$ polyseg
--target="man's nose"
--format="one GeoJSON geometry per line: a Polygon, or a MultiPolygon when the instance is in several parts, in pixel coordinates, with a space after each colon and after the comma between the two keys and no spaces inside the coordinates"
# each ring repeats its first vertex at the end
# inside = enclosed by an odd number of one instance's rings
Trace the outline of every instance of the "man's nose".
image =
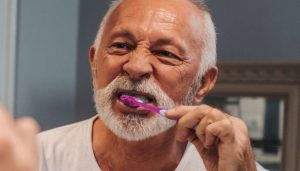
{"type": "Polygon", "coordinates": [[[152,64],[151,66],[150,60],[150,56],[148,56],[144,54],[132,54],[129,58],[129,60],[123,65],[123,69],[128,75],[131,79],[136,80],[140,80],[144,78],[149,78],[151,75],[153,71],[152,64]]]}

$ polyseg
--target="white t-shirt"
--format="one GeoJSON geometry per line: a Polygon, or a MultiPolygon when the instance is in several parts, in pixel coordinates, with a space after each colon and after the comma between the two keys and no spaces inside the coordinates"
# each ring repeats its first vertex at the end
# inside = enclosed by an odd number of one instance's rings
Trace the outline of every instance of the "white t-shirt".
{"type": "MultiPolygon", "coordinates": [[[[92,146],[92,129],[93,123],[96,117],[87,120],[57,128],[47,131],[40,133],[38,136],[40,151],[39,170],[42,171],[101,171],[94,156],[92,146]]],[[[175,171],[206,171],[204,164],[200,156],[195,148],[192,144],[188,144],[185,152],[178,166],[175,171]]],[[[261,166],[257,165],[257,171],[266,171],[261,166]]]]}

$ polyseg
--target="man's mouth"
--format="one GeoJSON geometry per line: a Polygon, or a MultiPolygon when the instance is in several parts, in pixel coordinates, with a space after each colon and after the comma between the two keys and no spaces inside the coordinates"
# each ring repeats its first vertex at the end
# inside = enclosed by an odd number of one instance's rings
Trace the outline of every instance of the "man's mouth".
{"type": "Polygon", "coordinates": [[[148,94],[146,93],[135,91],[120,90],[116,92],[116,94],[119,100],[122,95],[130,96],[134,97],[138,99],[138,101],[145,103],[156,103],[156,101],[153,95],[148,94]]]}
{"type": "Polygon", "coordinates": [[[116,106],[120,111],[122,113],[125,115],[131,114],[130,115],[134,114],[145,117],[149,117],[152,116],[147,114],[152,113],[142,107],[139,107],[131,106],[123,102],[120,98],[122,96],[131,96],[137,98],[139,102],[141,102],[147,104],[156,105],[157,104],[154,96],[153,95],[137,91],[127,90],[117,90],[114,94],[114,96],[117,100],[116,106]]]}

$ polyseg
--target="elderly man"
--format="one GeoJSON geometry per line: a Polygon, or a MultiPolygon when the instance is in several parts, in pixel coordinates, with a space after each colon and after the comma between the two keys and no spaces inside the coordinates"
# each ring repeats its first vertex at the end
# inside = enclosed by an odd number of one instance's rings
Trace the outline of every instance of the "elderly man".
{"type": "MultiPolygon", "coordinates": [[[[47,131],[39,135],[39,170],[44,171],[95,171],[120,170],[137,171],[143,170],[156,171],[166,170],[189,171],[244,171],[265,170],[255,163],[245,124],[240,120],[212,107],[205,105],[199,105],[201,101],[214,86],[218,71],[216,65],[216,42],[214,26],[204,1],[197,0],[124,0],[113,2],[102,22],[94,44],[90,49],[89,56],[93,79],[95,104],[98,114],[94,117],[85,121],[47,131]],[[142,104],[157,106],[168,110],[162,117],[142,107],[133,107],[119,98],[126,96],[137,98],[142,104]]],[[[6,139],[5,143],[0,143],[0,149],[6,156],[0,160],[3,164],[0,169],[11,170],[34,169],[36,162],[33,149],[31,121],[19,122],[16,126],[9,118],[0,120],[11,128],[9,134],[2,135],[2,140],[6,139]],[[8,140],[8,135],[14,137],[8,140]]]]}

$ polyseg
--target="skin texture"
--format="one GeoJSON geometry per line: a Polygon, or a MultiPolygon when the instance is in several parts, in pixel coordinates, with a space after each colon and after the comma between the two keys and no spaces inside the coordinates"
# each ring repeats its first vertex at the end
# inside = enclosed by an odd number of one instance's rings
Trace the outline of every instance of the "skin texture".
{"type": "MultiPolygon", "coordinates": [[[[90,47],[90,62],[93,73],[94,85],[96,89],[105,87],[118,75],[126,74],[133,80],[148,79],[157,84],[176,102],[180,102],[187,92],[199,68],[200,57],[202,44],[203,24],[203,12],[185,0],[167,0],[163,1],[153,0],[125,0],[111,15],[105,28],[100,47],[90,47]]],[[[166,132],[143,141],[135,142],[129,142],[116,137],[99,119],[95,121],[93,129],[93,149],[99,165],[104,170],[174,170],[178,164],[188,141],[192,142],[196,147],[203,160],[208,171],[224,170],[232,171],[249,170],[254,171],[255,167],[246,127],[243,122],[209,106],[202,105],[198,106],[181,106],[171,110],[167,114],[168,118],[178,120],[178,125],[166,132]],[[107,148],[113,144],[114,148],[107,148]]],[[[212,67],[203,78],[201,86],[193,102],[198,103],[212,89],[216,81],[217,73],[217,67],[212,67]]],[[[118,100],[113,100],[113,108],[116,115],[122,115],[123,107],[118,100]]]]}

